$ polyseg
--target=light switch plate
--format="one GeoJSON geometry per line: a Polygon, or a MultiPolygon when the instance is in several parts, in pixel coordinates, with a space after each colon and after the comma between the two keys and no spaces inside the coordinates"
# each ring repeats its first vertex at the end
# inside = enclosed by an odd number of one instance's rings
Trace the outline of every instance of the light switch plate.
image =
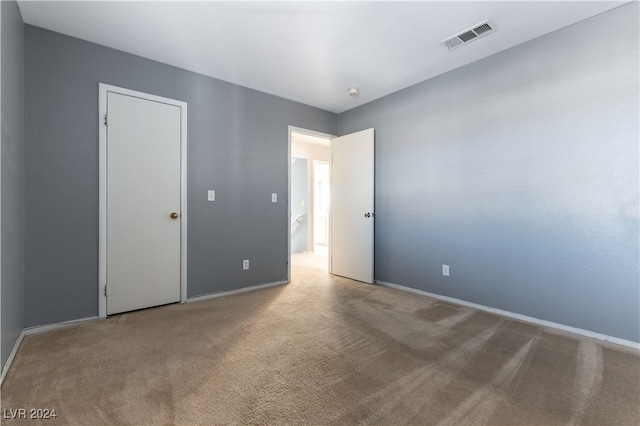
{"type": "Polygon", "coordinates": [[[277,193],[272,193],[271,195],[271,199],[272,203],[277,203],[277,193]]]}
{"type": "Polygon", "coordinates": [[[208,201],[215,201],[215,190],[208,190],[208,201]]]}

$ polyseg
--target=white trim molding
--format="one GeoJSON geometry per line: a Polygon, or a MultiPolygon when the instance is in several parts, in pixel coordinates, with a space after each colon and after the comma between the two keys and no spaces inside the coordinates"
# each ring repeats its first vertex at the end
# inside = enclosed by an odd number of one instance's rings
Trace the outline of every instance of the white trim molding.
{"type": "Polygon", "coordinates": [[[217,292],[203,295],[195,296],[187,300],[187,303],[191,303],[216,298],[228,296],[236,294],[248,292],[263,289],[285,285],[289,283],[289,281],[279,281],[275,282],[255,285],[233,290],[217,292]]]}
{"type": "Polygon", "coordinates": [[[409,292],[460,305],[487,312],[506,317],[530,323],[540,326],[559,330],[623,346],[638,350],[640,350],[640,343],[615,337],[583,329],[536,318],[503,310],[482,305],[446,296],[436,294],[404,286],[377,280],[374,283],[384,286],[409,292]]]}
{"type": "Polygon", "coordinates": [[[96,317],[88,317],[84,318],[73,320],[50,324],[28,327],[23,330],[23,333],[26,335],[38,334],[44,332],[66,328],[77,325],[82,324],[96,322],[102,318],[96,317]]]}
{"type": "Polygon", "coordinates": [[[0,379],[0,385],[2,384],[12,364],[25,336],[54,330],[66,328],[77,325],[87,323],[99,321],[99,317],[89,317],[87,318],[73,320],[57,323],[24,328],[19,335],[15,342],[8,358],[2,370],[2,373],[0,379]]]}
{"type": "Polygon", "coordinates": [[[99,318],[105,318],[107,314],[107,298],[104,291],[107,281],[106,273],[107,255],[107,148],[107,127],[104,122],[107,111],[107,94],[111,92],[176,106],[181,109],[181,214],[180,259],[180,302],[184,303],[187,299],[187,172],[187,103],[185,102],[149,94],[106,84],[99,82],[99,115],[98,119],[99,131],[99,268],[98,291],[99,318]]]}
{"type": "MultiPolygon", "coordinates": [[[[0,385],[1,385],[14,360],[19,348],[22,343],[25,336],[69,327],[81,324],[95,322],[104,319],[104,317],[89,317],[87,318],[73,320],[57,323],[30,327],[23,329],[16,340],[9,356],[2,369],[2,373],[0,379],[0,385]]],[[[278,281],[276,282],[260,284],[233,290],[219,292],[192,297],[184,302],[190,303],[242,293],[275,287],[288,284],[288,281],[278,281]]]]}
{"type": "Polygon", "coordinates": [[[13,362],[19,348],[24,338],[25,330],[22,330],[15,342],[9,355],[2,369],[0,380],[0,386],[1,386],[13,362]]]}

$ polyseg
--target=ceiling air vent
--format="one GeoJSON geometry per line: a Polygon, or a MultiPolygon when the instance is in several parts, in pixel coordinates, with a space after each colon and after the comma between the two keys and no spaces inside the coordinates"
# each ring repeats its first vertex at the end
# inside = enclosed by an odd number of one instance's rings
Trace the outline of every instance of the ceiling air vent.
{"type": "Polygon", "coordinates": [[[497,29],[493,23],[489,20],[486,20],[468,29],[457,34],[442,41],[441,44],[451,50],[476,39],[484,36],[496,31],[497,29]]]}

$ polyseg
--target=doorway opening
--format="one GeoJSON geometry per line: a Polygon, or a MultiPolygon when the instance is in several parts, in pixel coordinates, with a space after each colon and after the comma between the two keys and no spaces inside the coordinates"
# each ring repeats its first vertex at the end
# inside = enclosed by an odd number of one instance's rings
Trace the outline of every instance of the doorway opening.
{"type": "Polygon", "coordinates": [[[289,238],[289,281],[291,277],[291,264],[312,264],[328,271],[330,249],[329,232],[329,218],[330,184],[329,175],[330,141],[335,136],[290,126],[289,133],[289,214],[290,221],[289,238]]]}

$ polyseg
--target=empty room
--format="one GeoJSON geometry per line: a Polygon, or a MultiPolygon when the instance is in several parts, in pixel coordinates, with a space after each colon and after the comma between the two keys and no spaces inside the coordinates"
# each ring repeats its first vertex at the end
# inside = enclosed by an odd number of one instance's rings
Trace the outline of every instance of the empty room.
{"type": "Polygon", "coordinates": [[[0,218],[1,422],[14,425],[290,425],[639,425],[640,419],[640,3],[636,1],[319,1],[0,1],[0,218]]]}

